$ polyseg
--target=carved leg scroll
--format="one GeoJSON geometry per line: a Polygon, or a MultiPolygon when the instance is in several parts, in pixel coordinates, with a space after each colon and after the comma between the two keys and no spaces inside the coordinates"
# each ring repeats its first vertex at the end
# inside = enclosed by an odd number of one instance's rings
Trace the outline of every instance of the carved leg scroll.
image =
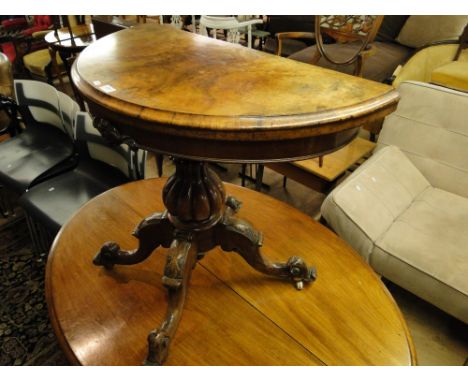
{"type": "Polygon", "coordinates": [[[139,263],[145,260],[158,246],[169,247],[173,237],[174,228],[167,217],[167,212],[162,213],[156,213],[146,218],[138,225],[133,234],[139,241],[139,249],[128,251],[121,250],[119,245],[114,242],[108,242],[104,244],[93,260],[94,264],[103,266],[107,269],[111,269],[114,264],[130,265],[139,263]]]}
{"type": "Polygon", "coordinates": [[[310,282],[316,280],[316,269],[313,267],[308,267],[302,258],[296,256],[290,257],[286,263],[275,263],[262,256],[260,250],[263,240],[262,234],[254,229],[250,224],[245,221],[233,217],[234,213],[240,208],[240,203],[230,196],[227,201],[227,207],[223,221],[217,225],[215,235],[217,244],[225,251],[234,251],[243,257],[247,262],[251,266],[258,271],[273,276],[291,279],[296,285],[297,289],[302,289],[305,282],[310,282]]]}
{"type": "Polygon", "coordinates": [[[167,358],[170,344],[178,326],[181,316],[186,297],[187,287],[193,267],[197,259],[197,248],[196,243],[192,242],[189,234],[183,234],[183,236],[177,237],[173,242],[168,252],[167,259],[162,280],[163,284],[168,290],[168,307],[165,319],[160,328],[153,331],[148,335],[148,354],[145,365],[162,365],[167,358]]]}

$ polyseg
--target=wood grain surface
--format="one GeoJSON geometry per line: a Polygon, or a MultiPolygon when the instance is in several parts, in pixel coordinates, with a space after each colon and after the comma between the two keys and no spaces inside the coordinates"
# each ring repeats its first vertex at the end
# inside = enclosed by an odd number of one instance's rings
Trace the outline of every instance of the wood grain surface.
{"type": "Polygon", "coordinates": [[[323,163],[321,167],[319,163],[319,158],[317,158],[290,163],[331,183],[358,161],[372,152],[376,144],[366,139],[360,138],[358,137],[349,144],[342,148],[330,154],[323,157],[323,163]]]}
{"type": "MultiPolygon", "coordinates": [[[[397,305],[378,277],[352,249],[332,232],[302,213],[283,203],[254,191],[226,184],[227,191],[244,202],[238,216],[249,221],[264,234],[263,252],[273,260],[283,261],[292,255],[300,256],[317,267],[318,279],[299,292],[289,283],[256,273],[235,253],[224,253],[218,249],[209,252],[194,270],[182,319],[172,345],[166,365],[407,365],[416,363],[411,337],[397,305]]],[[[160,196],[165,179],[151,179],[127,184],[109,191],[86,204],[64,227],[56,238],[49,257],[46,278],[46,292],[51,319],[61,345],[72,363],[87,365],[139,365],[145,359],[147,348],[146,336],[162,321],[166,307],[166,293],[161,282],[166,250],[159,249],[145,262],[132,266],[117,266],[111,271],[92,265],[92,259],[105,240],[117,240],[123,248],[133,248],[137,241],[129,234],[143,217],[164,208],[160,196]]]]}
{"type": "Polygon", "coordinates": [[[209,158],[229,161],[240,160],[269,161],[311,157],[341,147],[355,137],[357,127],[376,119],[380,119],[394,110],[398,101],[398,93],[390,86],[283,58],[266,53],[176,29],[168,25],[144,24],[133,28],[123,30],[100,39],[83,51],[72,69],[72,79],[94,114],[111,121],[125,134],[135,138],[140,145],[162,152],[193,158],[209,158]],[[196,140],[192,146],[186,139],[196,140]]]}

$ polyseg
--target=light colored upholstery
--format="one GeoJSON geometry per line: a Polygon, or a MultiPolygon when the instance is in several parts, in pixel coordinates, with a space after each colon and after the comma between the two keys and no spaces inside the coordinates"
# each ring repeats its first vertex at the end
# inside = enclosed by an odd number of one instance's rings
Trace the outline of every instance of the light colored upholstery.
{"type": "Polygon", "coordinates": [[[32,80],[14,80],[15,95],[19,106],[27,106],[33,118],[38,122],[45,123],[56,127],[62,130],[65,130],[60,112],[59,101],[57,90],[52,86],[43,82],[32,80]]]}
{"type": "Polygon", "coordinates": [[[468,61],[453,61],[435,69],[431,74],[431,81],[432,83],[468,92],[468,61]]]}
{"type": "Polygon", "coordinates": [[[399,88],[401,100],[396,111],[386,118],[377,143],[377,150],[383,146],[392,145],[398,146],[428,180],[431,185],[468,198],[468,94],[430,84],[413,82],[405,82],[399,88]]]}
{"type": "MultiPolygon", "coordinates": [[[[439,44],[426,47],[416,52],[402,67],[401,65],[395,70],[394,74],[395,78],[392,84],[397,88],[402,82],[409,81],[433,82],[432,73],[438,68],[446,65],[452,63],[459,47],[459,43],[449,43],[445,44],[439,44]]],[[[468,62],[468,49],[464,49],[461,53],[457,61],[464,62],[468,62]]]]}
{"type": "Polygon", "coordinates": [[[69,96],[63,92],[57,91],[57,93],[59,100],[60,116],[61,114],[63,126],[66,133],[72,138],[74,137],[74,133],[73,128],[74,120],[77,113],[80,109],[78,103],[69,96]]]}
{"type": "Polygon", "coordinates": [[[463,321],[468,323],[468,125],[468,94],[433,85],[406,81],[400,87],[401,100],[396,111],[385,120],[374,155],[333,191],[325,200],[322,206],[322,215],[329,225],[343,238],[380,274],[463,321]]]}
{"type": "MultiPolygon", "coordinates": [[[[46,67],[51,63],[51,58],[48,49],[43,49],[28,54],[23,57],[23,62],[25,67],[32,73],[38,76],[47,77],[46,71],[46,67]]],[[[58,54],[57,57],[57,63],[60,69],[60,70],[64,70],[63,62],[58,54]]]]}
{"type": "Polygon", "coordinates": [[[397,217],[389,229],[376,241],[375,246],[370,258],[370,264],[378,273],[383,274],[394,282],[466,322],[468,321],[468,199],[437,188],[429,187],[415,198],[411,204],[402,214],[397,217]]]}
{"type": "Polygon", "coordinates": [[[420,50],[416,53],[402,66],[398,67],[394,74],[395,78],[393,82],[393,86],[398,87],[403,81],[411,81],[430,82],[431,78],[431,74],[434,69],[449,62],[453,61],[459,45],[455,43],[450,44],[434,45],[420,50]]]}
{"type": "Polygon", "coordinates": [[[399,43],[409,47],[418,48],[436,41],[455,40],[460,36],[468,22],[468,16],[464,15],[414,15],[409,17],[400,32],[396,40],[399,43]]]}

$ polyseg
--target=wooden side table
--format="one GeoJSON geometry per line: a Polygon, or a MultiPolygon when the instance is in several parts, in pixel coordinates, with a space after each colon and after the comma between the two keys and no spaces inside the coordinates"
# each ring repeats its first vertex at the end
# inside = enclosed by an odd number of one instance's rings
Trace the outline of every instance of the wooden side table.
{"type": "Polygon", "coordinates": [[[178,30],[166,25],[144,24],[134,28],[123,30],[98,40],[83,51],[72,68],[72,79],[94,116],[94,125],[108,141],[116,144],[127,143],[133,148],[145,148],[174,157],[176,171],[164,187],[162,197],[166,210],[154,213],[141,221],[134,233],[139,242],[135,250],[120,249],[121,242],[106,242],[94,259],[95,265],[111,269],[116,265],[136,265],[147,259],[157,247],[169,248],[162,281],[168,292],[168,311],[162,325],[148,334],[147,364],[162,364],[167,358],[170,345],[180,321],[193,266],[208,252],[218,247],[226,251],[235,251],[251,266],[259,272],[289,281],[300,290],[316,280],[315,268],[290,250],[287,262],[274,262],[262,254],[263,235],[249,223],[236,217],[241,204],[235,197],[227,195],[223,183],[206,162],[228,162],[241,163],[286,161],[306,159],[336,150],[354,139],[360,125],[383,117],[395,109],[399,95],[392,87],[267,54],[259,51],[178,30]]]}
{"type": "MultiPolygon", "coordinates": [[[[44,37],[47,44],[52,62],[52,66],[58,76],[61,87],[65,89],[57,61],[57,53],[59,54],[64,64],[67,75],[71,78],[70,74],[71,66],[77,54],[84,50],[88,46],[96,40],[93,24],[89,25],[84,24],[74,26],[69,29],[67,28],[63,28],[50,32],[44,37]]],[[[71,83],[72,88],[83,111],[84,109],[82,103],[80,94],[76,90],[75,85],[71,83]]]]}
{"type": "MultiPolygon", "coordinates": [[[[297,291],[288,284],[259,274],[237,255],[216,249],[210,252],[193,270],[190,290],[179,329],[174,340],[166,365],[410,365],[415,363],[415,355],[408,329],[394,300],[372,269],[342,240],[329,230],[301,212],[272,198],[248,189],[226,184],[227,192],[242,199],[244,204],[239,215],[264,233],[264,253],[276,261],[286,261],[292,252],[317,266],[319,277],[311,287],[303,291],[297,291]]],[[[50,315],[61,346],[72,363],[84,365],[139,365],[146,356],[146,337],[156,324],[164,320],[167,301],[166,293],[160,281],[168,249],[160,248],[144,262],[130,267],[117,265],[111,271],[92,265],[93,256],[110,236],[120,241],[123,247],[132,248],[137,241],[127,234],[142,218],[155,211],[164,209],[160,195],[165,179],[152,179],[127,184],[108,191],[85,205],[60,232],[52,248],[47,266],[46,291],[50,315]]]]}

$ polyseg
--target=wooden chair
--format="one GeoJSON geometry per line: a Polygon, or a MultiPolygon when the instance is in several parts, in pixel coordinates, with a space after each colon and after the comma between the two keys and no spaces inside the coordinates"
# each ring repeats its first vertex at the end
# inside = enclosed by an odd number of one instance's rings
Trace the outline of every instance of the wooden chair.
{"type": "Polygon", "coordinates": [[[341,70],[335,67],[354,65],[353,75],[362,76],[362,69],[366,58],[375,52],[371,45],[375,38],[385,16],[352,15],[343,15],[335,16],[315,16],[315,32],[285,32],[277,33],[277,55],[282,55],[282,43],[284,39],[316,39],[315,51],[310,62],[312,64],[317,64],[322,58],[334,67],[334,69],[341,70]],[[332,44],[325,44],[325,40],[323,35],[326,35],[326,39],[336,41],[332,44]],[[346,49],[341,48],[340,44],[347,44],[346,49]]]}
{"type": "Polygon", "coordinates": [[[254,19],[243,21],[239,21],[233,16],[201,16],[200,21],[200,34],[208,36],[207,28],[212,29],[213,38],[217,39],[217,30],[220,29],[226,31],[226,39],[228,42],[240,44],[240,40],[241,34],[246,33],[242,31],[246,29],[247,39],[247,44],[248,48],[252,48],[252,25],[258,24],[262,24],[264,20],[258,19],[254,19]]]}
{"type": "MultiPolygon", "coordinates": [[[[305,32],[283,32],[276,35],[278,40],[277,47],[277,56],[282,54],[282,39],[316,39],[315,51],[310,63],[317,64],[322,58],[336,70],[354,65],[353,74],[361,77],[365,59],[374,53],[371,44],[374,40],[383,20],[383,16],[353,15],[341,15],[339,16],[315,16],[315,33],[305,32]],[[325,44],[323,35],[336,42],[330,44],[325,44]],[[344,44],[348,45],[343,54],[339,47],[344,44]]],[[[368,155],[372,150],[374,145],[361,138],[356,138],[352,143],[334,153],[308,160],[290,163],[267,166],[285,175],[283,186],[286,186],[286,176],[290,176],[297,181],[321,192],[329,191],[340,177],[355,163],[368,155]],[[324,166],[324,160],[330,159],[330,166],[324,166]]],[[[262,185],[263,165],[258,165],[256,188],[259,191],[262,185]]]]}

